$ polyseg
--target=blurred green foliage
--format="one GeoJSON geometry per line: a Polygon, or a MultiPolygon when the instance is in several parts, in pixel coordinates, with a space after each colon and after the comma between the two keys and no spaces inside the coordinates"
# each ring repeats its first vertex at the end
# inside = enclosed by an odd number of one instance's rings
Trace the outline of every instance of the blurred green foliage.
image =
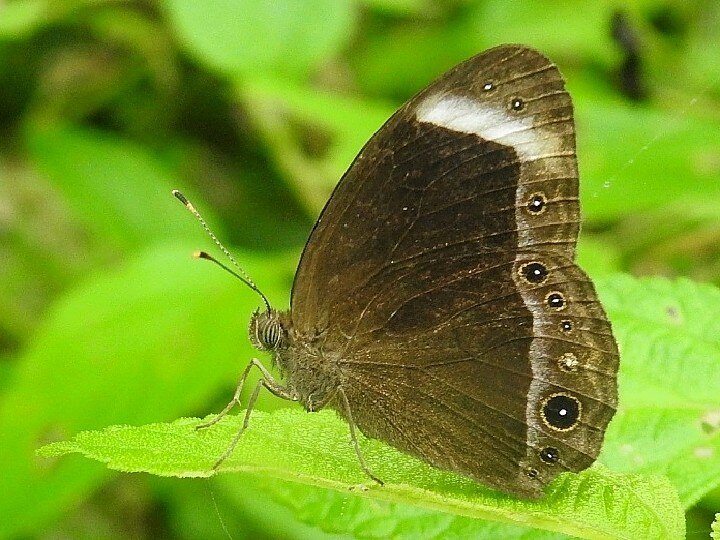
{"type": "MultiPolygon", "coordinates": [[[[254,476],[229,475],[215,482],[114,474],[75,455],[53,461],[33,455],[40,445],[115,423],[140,424],[208,413],[226,402],[241,367],[251,355],[245,327],[258,299],[212,267],[189,259],[191,250],[211,244],[169,192],[181,187],[276,305],[286,305],[296,262],[315,217],[341,174],[365,141],[404,99],[460,60],[505,41],[538,47],[561,67],[575,101],[584,217],[580,254],[582,266],[594,277],[615,273],[678,277],[720,285],[720,4],[711,0],[632,0],[618,13],[617,2],[458,0],[148,0],[144,1],[6,0],[0,6],[0,318],[0,537],[223,538],[223,522],[234,538],[295,538],[408,536],[556,538],[554,534],[462,519],[409,506],[372,501],[254,476]],[[641,70],[630,85],[621,72],[633,41],[637,44],[641,70]]],[[[628,299],[649,298],[686,308],[696,341],[685,342],[666,328],[629,325],[617,286],[605,292],[624,352],[646,349],[641,362],[622,369],[629,409],[648,415],[639,448],[660,447],[666,423],[651,424],[661,404],[646,397],[668,381],[720,388],[713,366],[719,364],[716,287],[680,282],[676,288],[653,283],[628,299]],[[654,360],[686,358],[674,368],[658,364],[656,377],[643,386],[654,360]],[[692,352],[705,362],[701,376],[682,378],[694,369],[692,352]]],[[[679,487],[690,532],[706,538],[720,498],[717,481],[679,487]]],[[[637,466],[623,444],[639,436],[616,422],[604,463],[618,472],[637,466]]],[[[707,447],[717,455],[707,465],[718,468],[718,413],[684,421],[714,434],[707,447]]],[[[690,473],[663,460],[673,448],[662,447],[660,471],[679,484],[690,473]]],[[[718,391],[697,397],[710,412],[720,410],[718,391]]],[[[696,386],[667,398],[672,405],[686,403],[696,386]]],[[[271,410],[279,404],[264,395],[259,407],[271,410]]]]}

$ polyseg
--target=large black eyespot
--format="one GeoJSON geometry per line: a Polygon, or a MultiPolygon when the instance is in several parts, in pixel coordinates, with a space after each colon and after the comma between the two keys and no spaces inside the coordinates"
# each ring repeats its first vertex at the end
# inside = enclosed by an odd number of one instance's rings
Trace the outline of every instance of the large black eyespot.
{"type": "Polygon", "coordinates": [[[546,447],[541,449],[539,455],[541,460],[546,463],[551,464],[558,462],[560,458],[560,454],[558,449],[553,447],[546,447]]]}
{"type": "Polygon", "coordinates": [[[529,212],[533,214],[537,214],[541,213],[545,209],[547,201],[545,195],[542,193],[534,193],[529,199],[527,203],[527,207],[529,212]]]}
{"type": "Polygon", "coordinates": [[[510,104],[510,108],[514,111],[518,112],[522,110],[525,106],[525,105],[524,101],[520,98],[516,97],[511,99],[510,104]]]}
{"type": "Polygon", "coordinates": [[[549,307],[556,310],[562,310],[565,306],[565,300],[563,294],[559,292],[551,292],[546,297],[546,302],[549,307]]]}
{"type": "Polygon", "coordinates": [[[548,270],[544,265],[538,262],[531,262],[522,266],[520,270],[522,277],[530,283],[535,284],[541,283],[548,277],[548,270]]]}
{"type": "Polygon", "coordinates": [[[571,429],[576,426],[580,418],[581,410],[581,405],[579,400],[566,394],[557,393],[550,396],[545,400],[542,406],[541,413],[543,421],[551,428],[560,431],[565,431],[571,429]]]}

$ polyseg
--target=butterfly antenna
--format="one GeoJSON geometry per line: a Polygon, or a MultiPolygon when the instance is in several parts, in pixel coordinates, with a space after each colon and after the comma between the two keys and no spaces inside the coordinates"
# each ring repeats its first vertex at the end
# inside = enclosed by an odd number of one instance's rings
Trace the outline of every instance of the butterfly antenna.
{"type": "Polygon", "coordinates": [[[212,239],[217,246],[238,270],[238,273],[222,263],[209,254],[203,251],[198,251],[193,254],[194,257],[208,260],[214,263],[239,279],[262,298],[268,312],[272,310],[267,298],[254,283],[250,277],[241,267],[230,253],[218,239],[209,227],[204,219],[187,198],[179,190],[173,190],[172,193],[198,220],[205,231],[212,239]]]}

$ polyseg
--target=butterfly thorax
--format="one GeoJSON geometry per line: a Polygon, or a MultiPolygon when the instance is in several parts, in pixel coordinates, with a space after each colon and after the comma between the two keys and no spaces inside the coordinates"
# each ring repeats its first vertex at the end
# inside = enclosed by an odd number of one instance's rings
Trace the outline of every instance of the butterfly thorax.
{"type": "Polygon", "coordinates": [[[285,382],[284,389],[305,407],[310,412],[321,409],[333,400],[341,381],[336,359],[333,360],[331,352],[323,350],[318,344],[317,336],[313,337],[298,335],[293,326],[290,311],[271,310],[256,311],[251,318],[249,331],[251,341],[255,348],[272,354],[273,363],[278,369],[285,382]]]}

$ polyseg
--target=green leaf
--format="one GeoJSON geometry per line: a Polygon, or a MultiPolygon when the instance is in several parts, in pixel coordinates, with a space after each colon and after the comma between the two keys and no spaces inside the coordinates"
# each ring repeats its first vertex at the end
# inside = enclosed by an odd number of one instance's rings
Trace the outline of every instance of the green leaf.
{"type": "Polygon", "coordinates": [[[254,76],[246,79],[238,88],[238,92],[281,169],[285,172],[297,195],[307,206],[309,215],[315,218],[324,205],[342,174],[368,139],[392,114],[392,107],[385,104],[319,92],[311,87],[276,78],[254,76]],[[308,132],[324,142],[323,148],[314,155],[308,155],[306,143],[297,131],[308,132]]]}
{"type": "Polygon", "coordinates": [[[577,246],[577,258],[580,265],[586,272],[595,277],[611,274],[618,272],[621,267],[619,250],[606,238],[601,239],[592,235],[581,234],[577,246]]]}
{"type": "Polygon", "coordinates": [[[354,538],[412,540],[419,538],[441,538],[445,540],[463,540],[469,538],[511,538],[521,540],[554,540],[568,538],[565,534],[539,530],[532,528],[435,511],[415,505],[371,499],[356,495],[349,491],[340,491],[309,486],[296,483],[266,479],[246,474],[239,483],[236,475],[222,475],[222,485],[226,491],[235,494],[235,498],[248,498],[247,491],[251,489],[252,497],[269,493],[273,500],[294,511],[297,520],[332,534],[350,535],[354,538]]]}
{"type": "Polygon", "coordinates": [[[131,142],[109,134],[89,129],[66,126],[43,127],[29,126],[26,132],[26,139],[34,164],[53,181],[53,186],[62,193],[70,208],[88,229],[89,235],[105,244],[128,251],[162,240],[173,238],[202,238],[202,232],[188,215],[178,210],[178,204],[170,194],[171,189],[179,187],[176,178],[146,149],[131,142]]]}
{"type": "Polygon", "coordinates": [[[675,281],[658,278],[637,279],[617,275],[599,280],[597,284],[620,346],[621,357],[619,410],[608,431],[600,460],[613,471],[636,472],[667,475],[676,487],[686,509],[720,484],[720,331],[720,290],[712,285],[700,284],[683,279],[675,281]]]}
{"type": "Polygon", "coordinates": [[[720,195],[720,184],[717,180],[720,173],[720,151],[716,142],[720,136],[720,125],[711,119],[693,118],[686,112],[680,115],[617,104],[601,104],[577,102],[578,142],[582,181],[581,194],[584,215],[590,219],[610,219],[633,213],[668,208],[702,209],[704,213],[717,219],[720,215],[720,208],[716,202],[720,195]]]}
{"type": "Polygon", "coordinates": [[[526,43],[541,50],[554,57],[554,51],[565,51],[572,50],[574,54],[590,53],[602,57],[612,56],[611,39],[610,33],[604,25],[596,24],[601,20],[608,20],[616,6],[611,0],[600,0],[584,5],[582,17],[577,15],[577,6],[566,2],[552,2],[534,1],[510,3],[499,0],[489,0],[476,5],[474,12],[474,23],[476,28],[497,28],[496,32],[477,32],[475,37],[478,48],[486,48],[498,43],[526,43]],[[566,25],[563,32],[549,32],[544,30],[560,22],[572,19],[573,25],[566,25]]]}
{"type": "MultiPolygon", "coordinates": [[[[347,425],[330,410],[309,415],[298,409],[283,409],[271,414],[254,411],[251,428],[245,433],[232,456],[222,464],[225,471],[250,472],[321,487],[354,491],[361,496],[386,501],[412,504],[446,513],[525,525],[584,538],[632,538],[641,534],[648,538],[682,538],[682,511],[674,491],[668,482],[660,477],[613,474],[603,468],[593,468],[578,474],[564,474],[551,485],[545,498],[538,502],[521,501],[494,493],[469,480],[441,471],[374,440],[362,440],[362,449],[371,469],[387,483],[383,486],[369,484],[349,443],[347,425]]],[[[184,418],[168,424],[151,424],[143,427],[113,426],[101,431],[82,432],[70,441],[54,443],[43,448],[39,453],[47,457],[77,452],[106,463],[111,468],[128,472],[149,472],[163,476],[195,477],[212,475],[212,463],[224,451],[241,424],[243,414],[226,418],[209,429],[197,431],[198,420],[184,418]]]]}
{"type": "Polygon", "coordinates": [[[247,0],[206,0],[202,2],[191,0],[166,0],[164,4],[179,35],[186,47],[201,61],[222,72],[229,74],[250,74],[256,72],[280,73],[286,76],[304,77],[322,61],[339,51],[353,33],[354,19],[353,1],[347,0],[247,0]]]}
{"type": "Polygon", "coordinates": [[[4,39],[15,39],[23,37],[30,33],[43,23],[45,19],[49,18],[47,13],[48,7],[46,0],[15,0],[15,1],[3,3],[0,7],[0,37],[4,39]]]}

